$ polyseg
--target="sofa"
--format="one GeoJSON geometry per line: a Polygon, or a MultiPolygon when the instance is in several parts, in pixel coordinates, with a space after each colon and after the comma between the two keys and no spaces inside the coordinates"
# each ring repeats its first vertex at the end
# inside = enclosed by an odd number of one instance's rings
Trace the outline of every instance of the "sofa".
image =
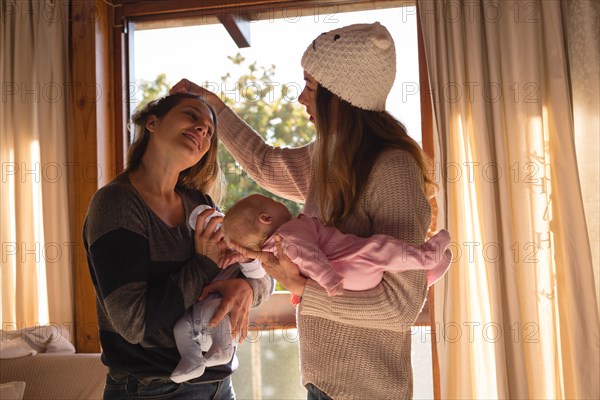
{"type": "Polygon", "coordinates": [[[0,400],[16,400],[31,399],[40,400],[51,399],[62,400],[101,399],[103,394],[107,371],[107,367],[103,365],[100,359],[100,354],[91,354],[75,353],[75,349],[70,340],[69,330],[64,327],[48,325],[26,328],[19,330],[0,330],[1,337],[0,344],[0,400]]]}
{"type": "Polygon", "coordinates": [[[25,382],[22,400],[36,400],[47,399],[64,400],[98,399],[102,398],[107,369],[100,360],[100,354],[86,354],[82,353],[66,354],[39,353],[35,355],[9,359],[0,359],[0,385],[15,382],[25,382]]]}

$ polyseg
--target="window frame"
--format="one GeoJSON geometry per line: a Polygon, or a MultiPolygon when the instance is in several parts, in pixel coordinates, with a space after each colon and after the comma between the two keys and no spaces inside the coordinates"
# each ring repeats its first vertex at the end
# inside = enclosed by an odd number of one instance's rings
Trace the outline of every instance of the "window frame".
{"type": "MultiPolygon", "coordinates": [[[[88,160],[96,149],[96,162],[107,172],[95,183],[74,181],[71,196],[74,200],[73,232],[80,232],[91,196],[97,189],[123,171],[129,138],[127,127],[130,94],[128,85],[133,57],[133,39],[135,23],[149,24],[153,23],[168,24],[174,21],[181,25],[196,23],[200,19],[209,23],[224,14],[246,15],[251,17],[261,13],[273,13],[285,10],[302,9],[325,13],[333,11],[343,12],[407,6],[415,6],[415,1],[382,0],[377,2],[360,0],[332,0],[325,3],[318,1],[280,0],[243,0],[223,2],[216,1],[194,0],[183,2],[160,2],[140,0],[114,0],[110,3],[103,0],[92,0],[96,18],[90,18],[90,3],[73,2],[71,6],[71,48],[72,80],[84,82],[94,81],[98,87],[104,88],[107,95],[89,107],[95,118],[96,126],[85,126],[82,120],[81,102],[77,100],[77,95],[72,93],[73,114],[70,129],[76,142],[70,150],[75,160],[82,157],[88,160]],[[78,129],[91,130],[93,134],[87,135],[86,140],[77,139],[78,129]],[[84,38],[75,36],[84,30],[86,34],[84,38]],[[87,60],[91,55],[96,62],[91,64],[87,60]],[[85,190],[83,196],[75,194],[78,190],[85,190]]],[[[74,262],[76,307],[76,345],[79,352],[98,352],[100,348],[97,338],[92,331],[98,326],[95,317],[95,295],[87,269],[85,257],[81,245],[74,262]]],[[[280,291],[263,307],[253,310],[251,314],[251,329],[278,328],[286,329],[295,324],[295,312],[289,301],[289,294],[280,291]]],[[[417,19],[422,118],[422,142],[425,153],[433,159],[433,131],[431,102],[420,22],[417,9],[417,19]]],[[[433,310],[427,305],[433,303],[433,287],[429,292],[427,304],[414,325],[431,327],[434,391],[435,397],[439,399],[439,371],[437,367],[436,337],[433,310]]]]}

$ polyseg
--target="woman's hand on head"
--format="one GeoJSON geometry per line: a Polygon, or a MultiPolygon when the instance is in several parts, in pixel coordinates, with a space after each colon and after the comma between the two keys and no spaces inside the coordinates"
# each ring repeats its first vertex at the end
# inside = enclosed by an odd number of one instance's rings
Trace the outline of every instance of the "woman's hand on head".
{"type": "Polygon", "coordinates": [[[181,93],[185,93],[196,94],[202,97],[214,108],[217,113],[224,109],[226,107],[225,103],[221,100],[219,96],[212,92],[184,78],[177,83],[171,88],[169,92],[170,94],[181,93]]]}
{"type": "Polygon", "coordinates": [[[303,294],[307,279],[301,275],[298,266],[285,254],[283,243],[280,236],[276,235],[274,239],[276,244],[276,254],[265,251],[258,251],[241,246],[241,245],[232,243],[232,247],[238,252],[248,258],[260,260],[265,271],[270,275],[285,288],[295,295],[301,297],[303,294]]]}
{"type": "Polygon", "coordinates": [[[213,293],[217,292],[221,294],[222,299],[218,308],[209,323],[210,328],[216,326],[225,316],[229,314],[232,328],[232,335],[240,344],[247,337],[249,322],[249,314],[253,299],[253,292],[249,283],[243,279],[232,279],[228,280],[222,280],[213,282],[205,287],[199,298],[200,302],[213,293]]]}
{"type": "Polygon", "coordinates": [[[206,225],[206,227],[204,227],[206,219],[212,214],[214,213],[214,209],[207,209],[198,215],[196,222],[195,230],[194,234],[195,250],[197,254],[201,254],[209,258],[218,265],[220,259],[224,256],[227,246],[223,238],[223,232],[220,226],[217,230],[217,225],[222,222],[223,217],[217,216],[212,217],[206,225]]]}

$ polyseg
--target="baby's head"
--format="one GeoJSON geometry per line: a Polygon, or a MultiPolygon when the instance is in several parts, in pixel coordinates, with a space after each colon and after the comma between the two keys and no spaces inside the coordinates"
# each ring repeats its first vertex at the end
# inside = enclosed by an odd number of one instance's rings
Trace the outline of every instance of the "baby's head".
{"type": "Polygon", "coordinates": [[[246,247],[256,250],[261,250],[264,243],[282,224],[292,219],[292,215],[285,205],[270,198],[257,194],[252,194],[238,201],[227,211],[223,220],[223,229],[225,236],[226,242],[234,242],[246,247]]]}

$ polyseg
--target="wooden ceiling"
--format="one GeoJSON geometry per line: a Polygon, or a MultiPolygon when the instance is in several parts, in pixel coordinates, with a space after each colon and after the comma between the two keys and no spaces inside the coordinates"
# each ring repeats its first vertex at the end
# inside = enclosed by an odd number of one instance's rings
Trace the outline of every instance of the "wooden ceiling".
{"type": "Polygon", "coordinates": [[[288,0],[253,0],[219,1],[194,0],[180,1],[117,0],[113,0],[115,24],[122,26],[124,21],[135,22],[135,29],[139,30],[222,23],[239,48],[250,46],[250,21],[281,18],[294,18],[304,15],[332,15],[336,13],[413,5],[415,1],[407,0],[381,0],[377,1],[349,0],[308,1],[288,0]]]}

